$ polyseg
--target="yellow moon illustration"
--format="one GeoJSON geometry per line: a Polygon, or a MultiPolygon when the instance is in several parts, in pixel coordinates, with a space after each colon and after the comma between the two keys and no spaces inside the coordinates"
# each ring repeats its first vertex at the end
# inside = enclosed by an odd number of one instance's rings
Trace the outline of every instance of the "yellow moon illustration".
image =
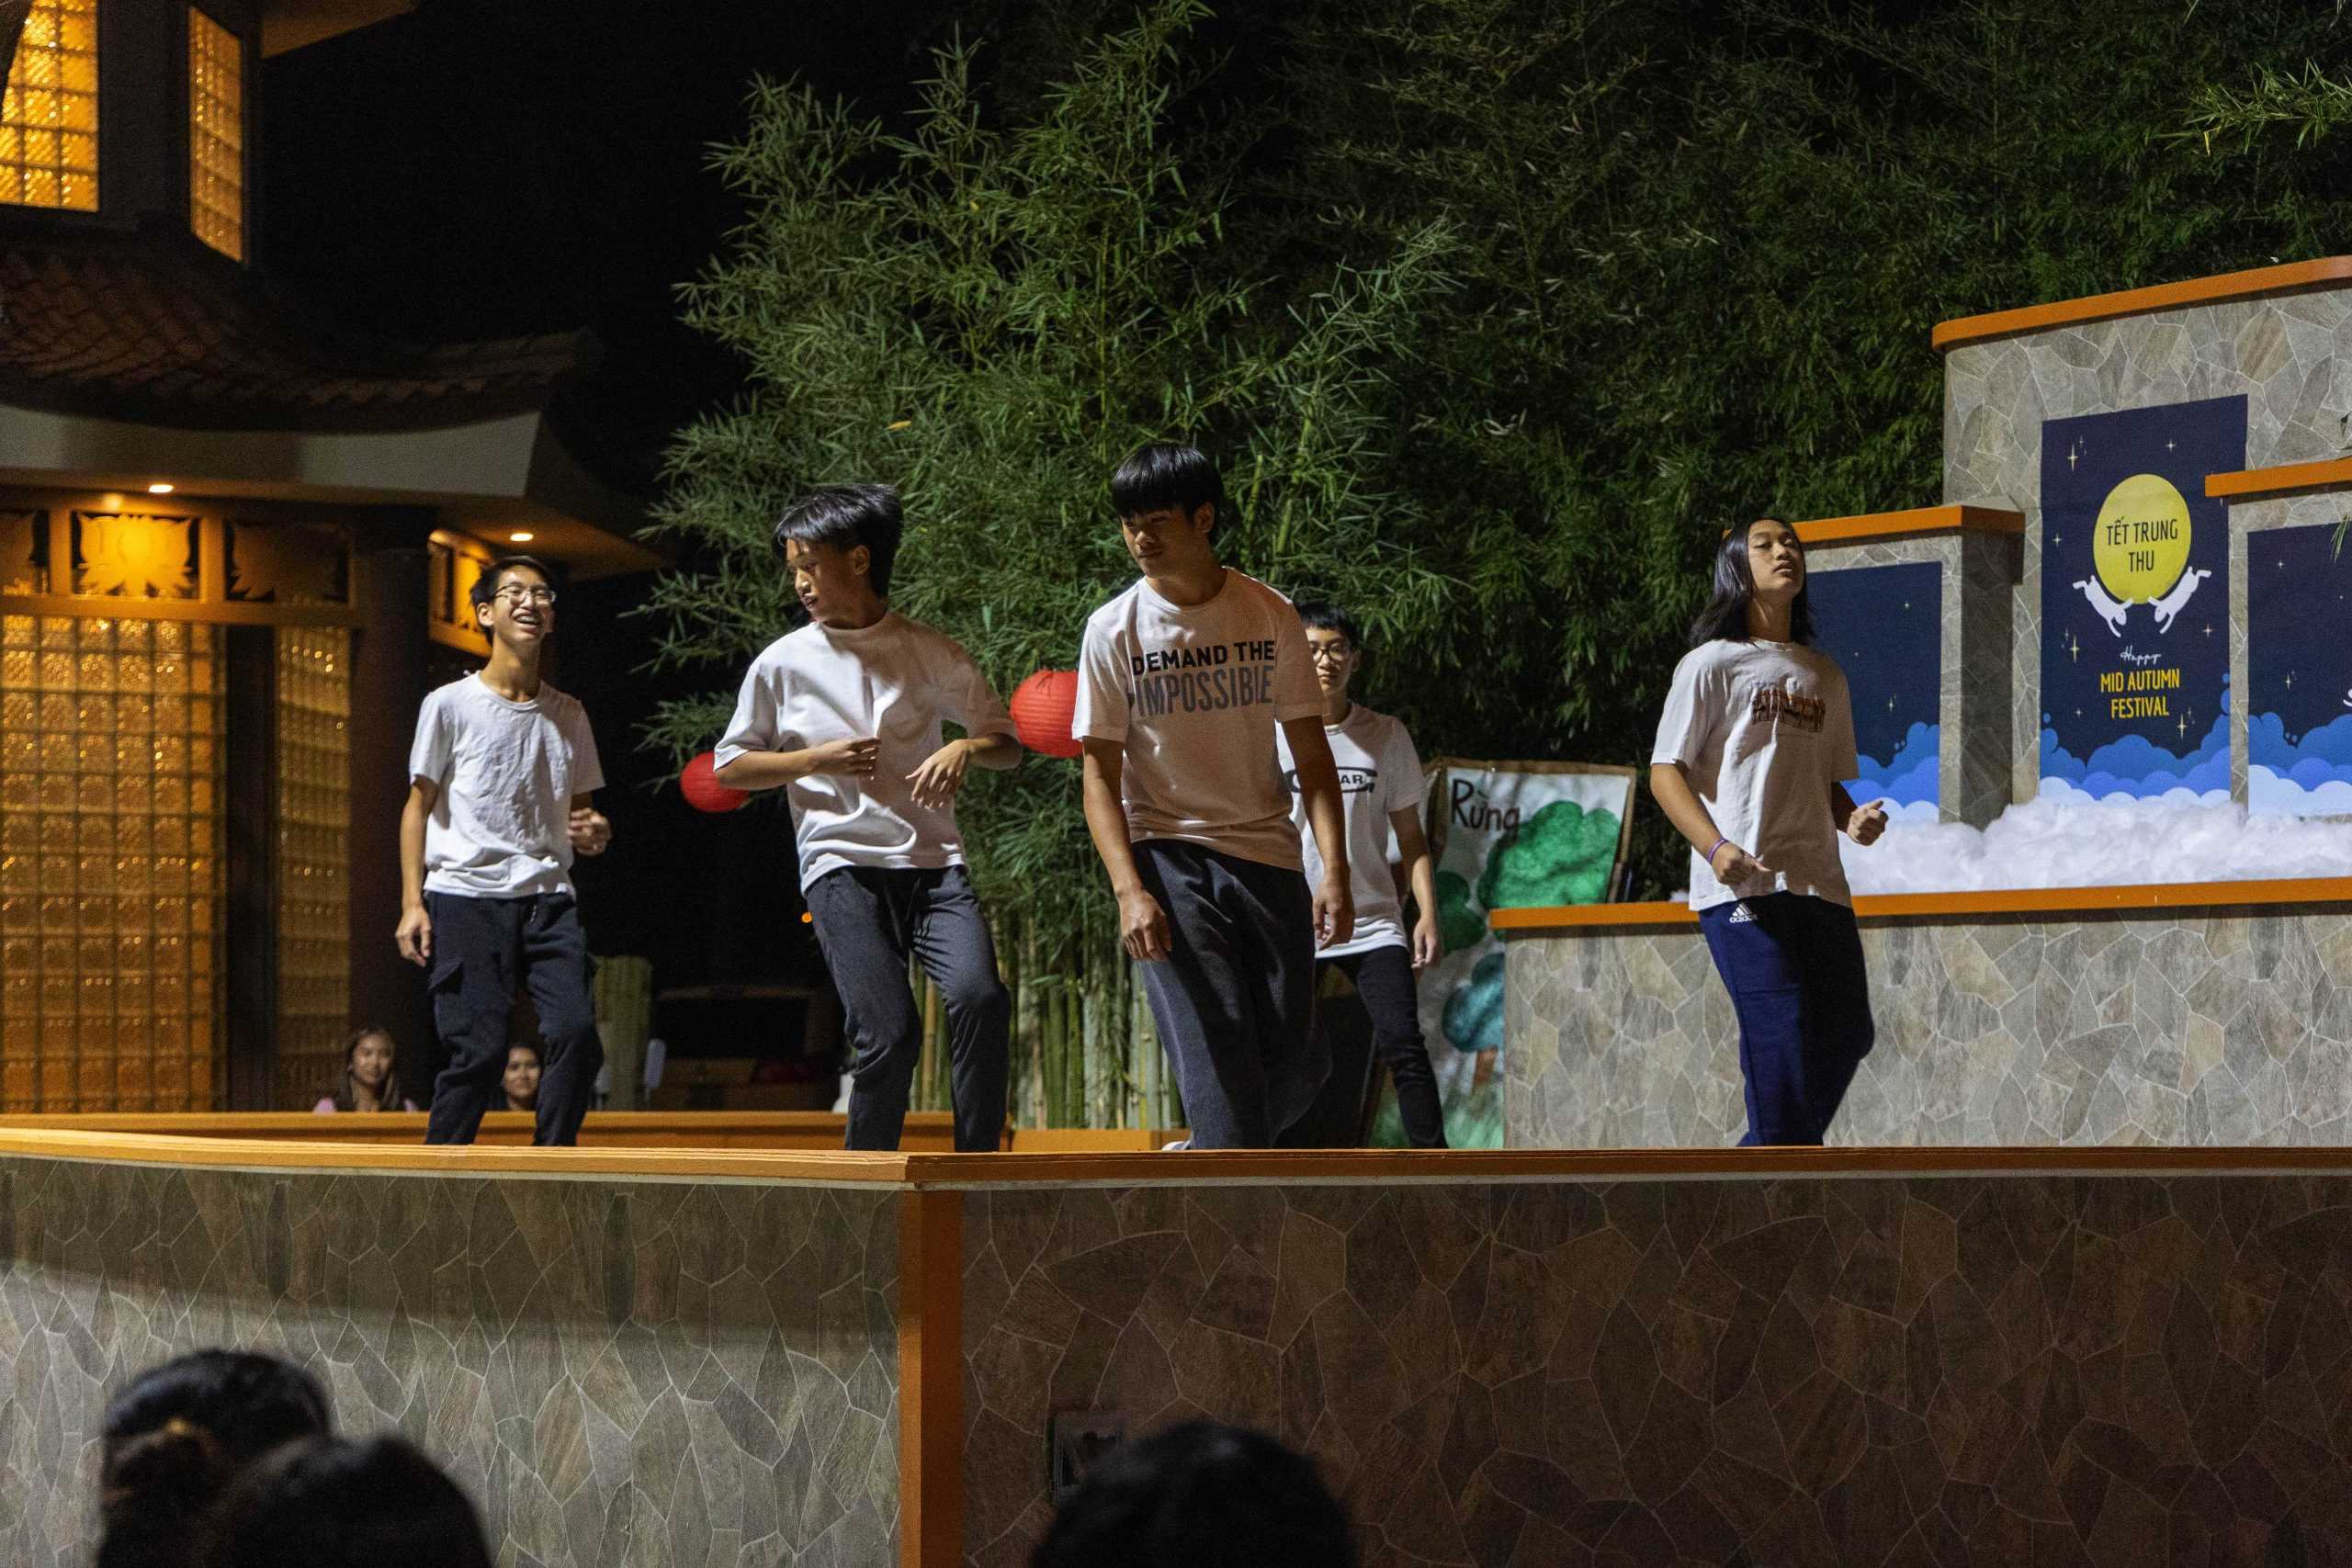
{"type": "Polygon", "coordinates": [[[2192,526],[2187,501],[2173,484],[2159,475],[2142,473],[2126,478],[2110,491],[2101,506],[2094,531],[2093,558],[2098,581],[2115,601],[2127,604],[2155,601],[2172,588],[2188,564],[2192,526]]]}

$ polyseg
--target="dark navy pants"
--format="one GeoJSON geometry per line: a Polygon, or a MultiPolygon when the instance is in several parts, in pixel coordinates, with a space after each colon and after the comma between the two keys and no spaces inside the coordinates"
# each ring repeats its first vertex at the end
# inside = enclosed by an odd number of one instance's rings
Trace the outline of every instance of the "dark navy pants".
{"type": "Polygon", "coordinates": [[[938,988],[946,1015],[956,1149],[966,1153],[997,1150],[1002,1143],[1006,1110],[1011,1008],[984,914],[962,865],[936,869],[843,866],[825,874],[807,888],[806,900],[831,976],[842,1001],[845,1029],[853,1050],[853,1079],[845,1147],[855,1150],[898,1150],[922,1047],[922,1016],[909,981],[910,950],[938,988]]]}
{"type": "Polygon", "coordinates": [[[591,962],[573,898],[568,894],[483,898],[431,892],[425,894],[434,945],[430,984],[435,1027],[446,1061],[434,1081],[426,1139],[427,1144],[471,1144],[485,1111],[504,1102],[501,1081],[509,1048],[508,1021],[518,989],[528,990],[537,1020],[543,1066],[537,1107],[535,1142],[543,1145],[574,1145],[604,1058],[590,986],[591,962]]]}
{"type": "Polygon", "coordinates": [[[1303,874],[1177,840],[1146,840],[1133,845],[1140,879],[1168,917],[1170,956],[1137,965],[1162,1044],[1178,1078],[1193,1147],[1263,1149],[1311,1107],[1329,1070],[1329,1045],[1313,1028],[1315,968],[1312,897],[1303,874]]]}
{"type": "Polygon", "coordinates": [[[1739,1051],[1748,1122],[1741,1145],[1820,1145],[1860,1064],[1874,1043],[1864,960],[1851,908],[1815,897],[1781,893],[1715,906],[1700,913],[1702,932],[1732,1000],[1740,1029],[1739,1051]]]}
{"type": "Polygon", "coordinates": [[[1397,1097],[1400,1119],[1408,1146],[1418,1148],[1447,1147],[1438,1088],[1419,1022],[1415,978],[1408,949],[1387,943],[1358,954],[1317,960],[1317,976],[1328,967],[1338,967],[1347,974],[1372,1022],[1375,1047],[1389,1071],[1397,1097]]]}

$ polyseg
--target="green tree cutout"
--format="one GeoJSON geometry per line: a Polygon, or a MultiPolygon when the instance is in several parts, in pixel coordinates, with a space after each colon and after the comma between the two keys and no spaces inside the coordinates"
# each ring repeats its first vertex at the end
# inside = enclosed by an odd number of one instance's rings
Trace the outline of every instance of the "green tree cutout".
{"type": "MultiPolygon", "coordinates": [[[[750,373],[746,398],[685,430],[671,452],[656,529],[684,545],[691,568],[662,576],[643,610],[662,623],[657,663],[695,682],[662,705],[650,739],[682,760],[716,740],[744,665],[793,623],[793,605],[768,544],[773,519],[795,494],[816,483],[878,479],[900,488],[909,523],[890,595],[897,609],[943,628],[970,649],[1001,693],[1035,670],[1073,665],[1086,613],[1133,580],[1104,489],[1117,459],[1150,437],[1193,438],[1221,457],[1238,515],[1219,522],[1225,559],[1288,591],[1334,594],[1360,607],[1370,632],[1401,653],[1437,646],[1462,614],[1463,589],[1437,565],[1438,529],[1420,499],[1385,489],[1387,380],[1425,303],[1447,288],[1453,232],[1443,220],[1399,227],[1368,266],[1337,262],[1303,290],[1283,278],[1286,307],[1252,313],[1265,288],[1222,243],[1230,170],[1187,160],[1167,130],[1175,103],[1197,79],[1183,45],[1204,11],[1193,0],[1154,0],[1133,25],[1093,44],[1033,107],[1006,116],[983,106],[969,45],[942,50],[910,131],[897,136],[792,85],[758,86],[748,137],[714,158],[752,214],[725,255],[684,292],[688,321],[740,353],[750,373]]],[[[1033,758],[1018,771],[967,781],[958,808],[976,881],[996,913],[1021,927],[1017,964],[1094,1053],[1088,1071],[1059,1071],[1045,1115],[1095,1121],[1135,1065],[1107,897],[1082,826],[1076,766],[1033,758]]]]}

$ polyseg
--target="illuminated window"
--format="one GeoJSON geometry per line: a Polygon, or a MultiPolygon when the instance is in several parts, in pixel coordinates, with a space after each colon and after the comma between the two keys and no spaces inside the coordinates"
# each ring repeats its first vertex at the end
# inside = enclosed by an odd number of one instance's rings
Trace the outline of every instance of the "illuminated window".
{"type": "MultiPolygon", "coordinates": [[[[349,1006],[350,631],[337,627],[287,627],[277,632],[277,717],[278,941],[278,1078],[274,1104],[280,1109],[304,1109],[338,1085],[349,1006]]],[[[413,1077],[420,1066],[413,1060],[405,1096],[424,1102],[413,1077]]]]}
{"type": "Polygon", "coordinates": [[[224,886],[220,729],[223,683],[216,629],[178,621],[10,615],[0,617],[0,1107],[9,1111],[208,1111],[215,1108],[225,997],[216,984],[224,886]]]}
{"type": "Polygon", "coordinates": [[[193,231],[209,245],[235,259],[243,260],[243,53],[239,38],[193,7],[188,13],[189,72],[190,221],[193,231]]]}
{"type": "Polygon", "coordinates": [[[32,0],[0,105],[0,202],[51,209],[95,210],[98,208],[97,115],[97,0],[32,0]]]}

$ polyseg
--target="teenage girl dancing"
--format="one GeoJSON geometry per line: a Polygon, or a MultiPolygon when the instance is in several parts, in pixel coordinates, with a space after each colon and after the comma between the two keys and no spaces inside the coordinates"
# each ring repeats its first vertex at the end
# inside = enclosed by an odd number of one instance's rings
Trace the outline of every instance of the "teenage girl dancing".
{"type": "Polygon", "coordinates": [[[1857,807],[1842,784],[1859,773],[1848,682],[1832,658],[1812,647],[1804,550],[1792,525],[1769,517],[1729,534],[1716,556],[1713,597],[1692,628],[1692,648],[1677,667],[1651,758],[1651,789],[1666,815],[1693,847],[1689,898],[1736,1010],[1748,1124],[1742,1145],[1819,1145],[1873,1038],[1864,960],[1836,840],[1839,830],[1866,847],[1884,831],[1883,802],[1857,807]]]}

